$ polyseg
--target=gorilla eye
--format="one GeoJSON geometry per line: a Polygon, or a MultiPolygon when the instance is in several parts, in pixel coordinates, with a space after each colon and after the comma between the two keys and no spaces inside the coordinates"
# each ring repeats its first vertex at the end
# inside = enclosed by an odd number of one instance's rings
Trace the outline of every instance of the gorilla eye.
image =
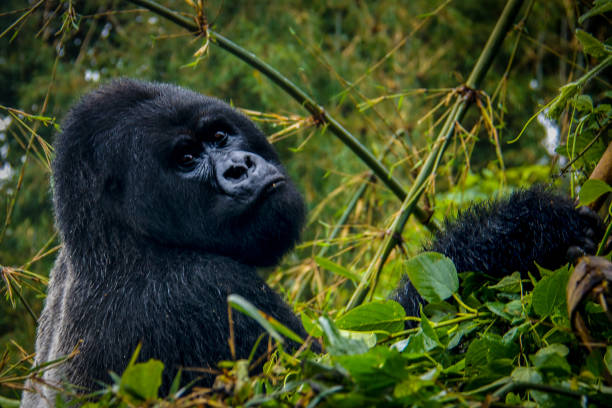
{"type": "Polygon", "coordinates": [[[228,133],[224,131],[220,130],[217,130],[210,138],[210,142],[217,146],[217,147],[221,147],[225,145],[227,143],[228,137],[228,133]]]}
{"type": "Polygon", "coordinates": [[[195,163],[195,158],[192,154],[186,153],[181,155],[178,159],[178,164],[182,167],[192,167],[195,163]]]}
{"type": "Polygon", "coordinates": [[[202,148],[199,144],[179,144],[175,149],[172,155],[174,161],[178,167],[184,170],[190,170],[194,168],[196,164],[196,160],[199,156],[201,154],[202,148]]]}

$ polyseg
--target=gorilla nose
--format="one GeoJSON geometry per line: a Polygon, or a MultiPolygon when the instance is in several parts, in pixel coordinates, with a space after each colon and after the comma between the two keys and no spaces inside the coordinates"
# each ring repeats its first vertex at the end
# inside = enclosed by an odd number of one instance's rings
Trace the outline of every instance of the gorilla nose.
{"type": "Polygon", "coordinates": [[[227,194],[242,199],[254,199],[269,186],[284,179],[282,172],[272,163],[267,161],[259,155],[250,152],[240,151],[233,151],[226,154],[216,155],[213,159],[215,162],[215,170],[217,182],[221,190],[227,194]]]}
{"type": "Polygon", "coordinates": [[[223,172],[222,177],[230,181],[239,181],[244,178],[249,176],[248,175],[249,170],[256,171],[256,165],[254,160],[249,153],[239,154],[243,152],[233,152],[229,158],[229,167],[223,172]]]}

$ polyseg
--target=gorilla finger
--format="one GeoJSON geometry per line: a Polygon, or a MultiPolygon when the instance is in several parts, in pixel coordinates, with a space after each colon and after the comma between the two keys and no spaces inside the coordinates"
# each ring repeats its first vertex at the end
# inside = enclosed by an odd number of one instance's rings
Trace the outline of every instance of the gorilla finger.
{"type": "Polygon", "coordinates": [[[572,246],[568,248],[566,255],[567,259],[570,263],[575,264],[579,258],[587,254],[585,252],[581,247],[577,246],[572,246]]]}

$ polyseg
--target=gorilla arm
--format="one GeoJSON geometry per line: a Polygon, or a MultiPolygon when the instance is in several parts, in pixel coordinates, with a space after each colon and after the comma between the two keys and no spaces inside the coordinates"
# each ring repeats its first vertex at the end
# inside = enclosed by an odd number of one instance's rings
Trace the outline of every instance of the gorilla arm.
{"type": "MultiPolygon", "coordinates": [[[[585,208],[577,210],[569,198],[555,194],[541,187],[535,187],[528,190],[520,190],[502,199],[474,205],[459,213],[456,220],[446,220],[445,227],[424,250],[441,252],[452,260],[458,272],[472,271],[484,273],[491,276],[505,276],[515,271],[524,272],[536,270],[535,263],[549,269],[555,269],[568,262],[568,251],[576,253],[594,253],[596,249],[596,240],[604,233],[600,218],[585,208]]],[[[409,315],[418,315],[419,304],[423,301],[407,278],[404,278],[393,298],[403,305],[409,315]]]]}

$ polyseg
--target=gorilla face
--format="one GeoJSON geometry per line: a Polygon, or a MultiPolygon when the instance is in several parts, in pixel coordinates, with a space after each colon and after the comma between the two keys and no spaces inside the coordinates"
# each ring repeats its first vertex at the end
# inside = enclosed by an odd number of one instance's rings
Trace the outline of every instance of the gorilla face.
{"type": "MultiPolygon", "coordinates": [[[[123,231],[137,234],[146,240],[167,246],[195,249],[231,257],[245,263],[260,266],[273,265],[297,241],[304,217],[304,204],[273,149],[262,134],[249,119],[223,102],[172,85],[143,83],[131,80],[118,80],[87,96],[79,106],[95,104],[98,110],[111,110],[105,115],[88,119],[87,127],[74,121],[68,123],[64,133],[75,135],[74,126],[96,130],[87,135],[81,134],[82,147],[64,155],[61,137],[57,144],[56,167],[62,166],[62,160],[70,160],[74,170],[74,160],[79,157],[88,176],[82,191],[98,186],[98,196],[92,199],[92,218],[97,213],[123,231]]],[[[56,203],[67,201],[60,182],[56,184],[56,203]]],[[[78,112],[73,112],[71,118],[78,118],[78,112]]]]}

